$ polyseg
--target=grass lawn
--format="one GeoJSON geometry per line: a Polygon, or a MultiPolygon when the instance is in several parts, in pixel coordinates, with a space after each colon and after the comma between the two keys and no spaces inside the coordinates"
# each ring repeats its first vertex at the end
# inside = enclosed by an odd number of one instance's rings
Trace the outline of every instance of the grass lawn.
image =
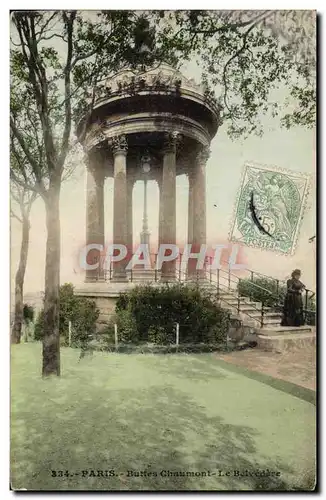
{"type": "Polygon", "coordinates": [[[241,369],[236,370],[211,354],[187,355],[137,355],[97,353],[78,362],[79,351],[62,347],[62,378],[42,379],[40,375],[41,363],[41,345],[37,343],[12,346],[11,379],[11,482],[13,489],[42,490],[223,490],[312,489],[314,484],[315,436],[315,407],[309,400],[309,393],[292,390],[288,383],[254,375],[241,369]],[[273,477],[263,477],[261,470],[281,473],[273,477]],[[166,471],[191,473],[187,475],[171,475],[166,471]]]}

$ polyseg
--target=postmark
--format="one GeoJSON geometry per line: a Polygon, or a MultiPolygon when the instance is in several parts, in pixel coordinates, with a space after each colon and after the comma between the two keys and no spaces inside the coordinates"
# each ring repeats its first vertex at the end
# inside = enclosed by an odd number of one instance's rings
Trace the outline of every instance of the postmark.
{"type": "Polygon", "coordinates": [[[309,190],[309,182],[310,178],[308,174],[290,171],[271,166],[259,165],[251,163],[246,163],[244,169],[236,201],[234,213],[229,237],[231,241],[238,242],[247,246],[254,247],[290,255],[294,253],[309,190]]]}

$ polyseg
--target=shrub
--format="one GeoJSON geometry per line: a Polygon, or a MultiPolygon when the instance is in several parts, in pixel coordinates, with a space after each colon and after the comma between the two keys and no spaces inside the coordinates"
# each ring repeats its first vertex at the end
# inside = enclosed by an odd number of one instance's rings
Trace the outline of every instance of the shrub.
{"type": "Polygon", "coordinates": [[[131,310],[128,308],[127,309],[123,309],[119,311],[119,312],[115,317],[115,321],[117,324],[119,335],[119,341],[125,343],[132,343],[137,342],[138,338],[138,334],[137,325],[136,319],[131,310]]]}
{"type": "Polygon", "coordinates": [[[164,326],[156,325],[154,325],[149,328],[148,333],[148,339],[150,343],[157,344],[161,344],[165,345],[169,343],[168,340],[169,336],[167,331],[165,330],[164,326]]]}
{"type": "Polygon", "coordinates": [[[243,279],[239,280],[238,287],[239,292],[241,296],[246,296],[251,298],[251,300],[258,302],[263,302],[267,306],[273,306],[279,303],[283,303],[284,298],[286,293],[286,286],[282,281],[278,286],[275,280],[268,278],[261,277],[259,278],[254,278],[253,280],[247,279],[243,279]]]}
{"type": "Polygon", "coordinates": [[[175,331],[175,324],[179,322],[179,343],[192,343],[209,342],[222,343],[226,341],[226,337],[229,326],[229,314],[215,303],[209,293],[192,286],[187,286],[182,284],[168,285],[160,287],[153,287],[149,285],[135,287],[131,292],[121,294],[116,305],[116,320],[118,324],[119,341],[122,335],[135,342],[153,342],[161,344],[175,343],[176,336],[175,331]]]}
{"type": "Polygon", "coordinates": [[[308,300],[308,304],[306,316],[306,324],[314,326],[316,323],[316,303],[314,298],[308,300]]]}
{"type": "Polygon", "coordinates": [[[113,317],[107,325],[99,331],[98,332],[97,336],[101,338],[102,341],[108,344],[113,344],[115,343],[114,326],[115,321],[115,317],[113,317]]]}
{"type": "Polygon", "coordinates": [[[23,307],[23,316],[25,323],[33,322],[34,318],[34,307],[30,305],[25,303],[23,307]]]}
{"type": "Polygon", "coordinates": [[[35,325],[34,332],[34,339],[38,341],[43,339],[43,333],[44,315],[44,311],[45,310],[41,309],[38,314],[35,325]]]}
{"type": "MultiPolygon", "coordinates": [[[[69,320],[72,325],[71,338],[73,347],[79,347],[88,342],[89,336],[95,334],[96,328],[96,322],[99,316],[99,312],[94,301],[83,297],[79,297],[74,294],[74,288],[72,284],[67,283],[60,287],[60,304],[59,327],[62,345],[68,345],[69,331],[69,320]]],[[[44,310],[39,311],[35,326],[34,335],[35,340],[43,340],[44,310]]]]}

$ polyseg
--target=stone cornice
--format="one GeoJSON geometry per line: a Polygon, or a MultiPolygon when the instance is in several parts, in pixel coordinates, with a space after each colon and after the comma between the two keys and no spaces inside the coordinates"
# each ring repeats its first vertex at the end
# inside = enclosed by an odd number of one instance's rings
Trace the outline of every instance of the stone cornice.
{"type": "MultiPolygon", "coordinates": [[[[210,140],[214,136],[218,128],[221,124],[220,114],[221,108],[216,103],[212,102],[210,97],[198,93],[187,89],[181,89],[178,98],[180,98],[180,102],[184,101],[187,102],[187,106],[191,106],[192,103],[199,105],[208,112],[213,124],[213,130],[210,134],[210,140]]],[[[121,102],[122,108],[128,100],[132,97],[132,94],[126,93],[122,95],[118,93],[107,96],[104,96],[96,101],[94,105],[94,111],[107,107],[114,103],[121,102]]],[[[166,96],[170,98],[175,94],[171,89],[168,91],[144,90],[137,93],[138,97],[157,96],[166,96]]],[[[78,136],[78,130],[83,120],[82,116],[80,120],[80,125],[78,125],[76,132],[78,136]]]]}
{"type": "Polygon", "coordinates": [[[113,138],[113,137],[123,135],[127,136],[128,134],[146,132],[154,132],[171,133],[177,131],[184,136],[190,137],[204,146],[209,146],[210,142],[210,137],[208,131],[203,126],[193,119],[179,115],[168,113],[142,113],[130,115],[115,119],[109,120],[89,131],[84,142],[84,146],[88,151],[100,143],[113,138]]]}

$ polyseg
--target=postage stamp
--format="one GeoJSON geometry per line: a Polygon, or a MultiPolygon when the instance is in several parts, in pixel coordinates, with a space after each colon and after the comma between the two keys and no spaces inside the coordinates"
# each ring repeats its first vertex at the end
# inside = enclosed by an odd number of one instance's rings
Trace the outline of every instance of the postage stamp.
{"type": "Polygon", "coordinates": [[[299,173],[286,170],[273,166],[258,165],[246,163],[244,169],[238,193],[229,237],[231,241],[239,242],[245,245],[286,254],[294,254],[301,221],[304,213],[309,188],[310,174],[299,173]]]}

